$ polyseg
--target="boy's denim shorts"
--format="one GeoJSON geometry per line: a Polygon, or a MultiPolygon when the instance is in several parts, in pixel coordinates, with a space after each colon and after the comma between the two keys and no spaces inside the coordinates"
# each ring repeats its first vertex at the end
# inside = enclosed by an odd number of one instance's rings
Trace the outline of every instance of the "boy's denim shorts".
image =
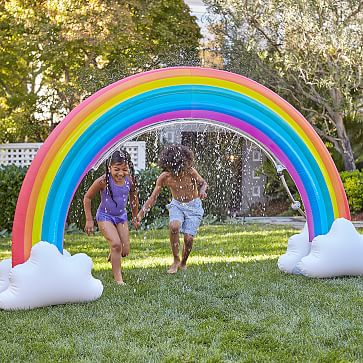
{"type": "Polygon", "coordinates": [[[186,234],[190,235],[195,236],[202,220],[203,215],[204,211],[202,207],[201,199],[197,198],[187,203],[180,202],[174,199],[172,199],[171,203],[166,206],[169,211],[169,218],[170,222],[174,221],[178,221],[181,223],[181,227],[180,232],[186,234]]]}

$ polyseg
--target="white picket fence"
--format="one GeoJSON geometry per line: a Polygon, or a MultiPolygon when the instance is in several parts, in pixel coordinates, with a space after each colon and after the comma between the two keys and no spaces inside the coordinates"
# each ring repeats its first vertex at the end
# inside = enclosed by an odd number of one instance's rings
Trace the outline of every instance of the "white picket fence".
{"type": "Polygon", "coordinates": [[[26,166],[30,165],[42,143],[10,143],[8,144],[0,144],[0,165],[8,165],[13,164],[19,166],[26,166]]]}
{"type": "MultiPolygon", "coordinates": [[[[34,158],[42,143],[10,143],[8,144],[0,144],[0,165],[9,165],[13,164],[19,166],[29,166],[34,158]]],[[[136,142],[127,142],[123,145],[130,154],[136,170],[145,169],[146,154],[146,150],[145,142],[141,141],[136,142]]]]}

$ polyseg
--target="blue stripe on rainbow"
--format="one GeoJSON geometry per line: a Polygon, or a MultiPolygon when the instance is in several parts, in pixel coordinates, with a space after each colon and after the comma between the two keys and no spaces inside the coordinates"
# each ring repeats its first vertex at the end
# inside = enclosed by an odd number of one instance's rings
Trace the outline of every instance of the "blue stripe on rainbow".
{"type": "Polygon", "coordinates": [[[284,163],[299,189],[307,214],[310,239],[317,235],[327,233],[334,219],[340,217],[349,218],[349,209],[339,175],[326,148],[306,120],[287,103],[272,92],[250,80],[227,72],[197,68],[172,68],[143,73],[115,83],[98,92],[80,105],[52,133],[29,170],[21,191],[24,202],[19,199],[14,226],[18,227],[13,239],[13,264],[20,263],[27,258],[32,244],[42,239],[54,243],[62,251],[64,224],[73,195],[82,178],[100,154],[122,137],[138,129],[175,118],[208,118],[237,128],[257,139],[284,163]]]}

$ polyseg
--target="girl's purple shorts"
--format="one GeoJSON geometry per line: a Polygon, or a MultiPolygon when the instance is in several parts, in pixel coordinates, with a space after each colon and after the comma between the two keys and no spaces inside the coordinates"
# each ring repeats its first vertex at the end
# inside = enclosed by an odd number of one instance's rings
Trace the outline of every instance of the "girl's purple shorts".
{"type": "Polygon", "coordinates": [[[97,210],[96,217],[97,222],[105,222],[105,221],[113,223],[115,225],[122,223],[125,223],[127,220],[127,213],[126,211],[122,214],[118,216],[114,216],[109,214],[98,211],[97,210]]]}

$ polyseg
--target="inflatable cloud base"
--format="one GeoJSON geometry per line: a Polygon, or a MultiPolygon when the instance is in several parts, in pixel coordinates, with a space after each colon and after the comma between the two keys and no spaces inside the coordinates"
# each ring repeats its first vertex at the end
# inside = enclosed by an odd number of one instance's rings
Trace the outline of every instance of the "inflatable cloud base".
{"type": "Polygon", "coordinates": [[[27,261],[12,268],[10,259],[0,262],[0,308],[6,310],[30,309],[45,306],[69,303],[76,303],[92,301],[98,299],[102,294],[103,290],[103,286],[101,282],[93,277],[91,273],[93,263],[90,257],[82,253],[71,256],[68,252],[60,253],[55,245],[45,242],[40,242],[32,247],[30,258],[27,261]]]}
{"type": "Polygon", "coordinates": [[[323,278],[328,278],[342,276],[358,276],[363,275],[363,236],[359,234],[351,222],[344,218],[340,218],[335,220],[329,232],[325,235],[320,235],[314,238],[312,242],[309,243],[307,227],[306,225],[301,233],[294,235],[289,239],[286,253],[279,258],[278,263],[279,269],[285,272],[300,274],[310,277],[323,278]]]}

